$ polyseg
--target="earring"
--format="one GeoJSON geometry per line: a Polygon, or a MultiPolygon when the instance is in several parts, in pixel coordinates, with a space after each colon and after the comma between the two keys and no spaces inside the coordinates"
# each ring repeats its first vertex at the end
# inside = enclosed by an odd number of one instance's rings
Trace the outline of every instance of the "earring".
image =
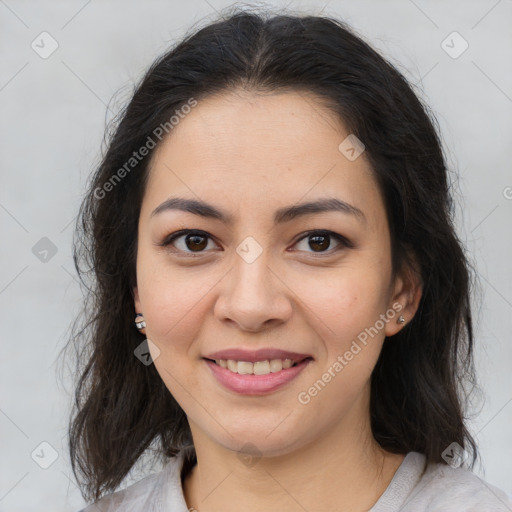
{"type": "Polygon", "coordinates": [[[143,318],[143,316],[141,313],[137,313],[135,319],[135,323],[136,327],[140,330],[146,327],[146,323],[143,318]]]}
{"type": "Polygon", "coordinates": [[[400,315],[398,319],[397,318],[397,323],[401,324],[399,325],[404,325],[405,323],[405,319],[403,315],[400,315]]]}

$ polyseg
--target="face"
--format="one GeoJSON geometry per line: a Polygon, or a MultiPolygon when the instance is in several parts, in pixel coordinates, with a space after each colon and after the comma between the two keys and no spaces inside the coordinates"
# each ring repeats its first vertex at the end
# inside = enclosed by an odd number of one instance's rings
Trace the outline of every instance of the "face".
{"type": "MultiPolygon", "coordinates": [[[[218,445],[235,451],[249,443],[268,456],[285,453],[368,419],[369,379],[385,338],[399,331],[398,314],[410,319],[413,313],[402,278],[392,278],[390,237],[384,204],[363,152],[357,159],[349,158],[338,147],[350,133],[313,96],[288,92],[273,95],[227,94],[203,100],[183,118],[154,155],[139,219],[135,311],[143,313],[146,324],[145,334],[153,345],[154,363],[164,383],[186,413],[194,436],[202,435],[218,445]],[[273,364],[271,375],[238,375],[205,359],[209,354],[230,349],[248,350],[276,349],[309,356],[302,364],[278,371],[278,363],[253,365],[264,373],[273,364]],[[212,209],[185,211],[164,202],[174,198],[206,202],[212,209]],[[317,212],[313,207],[283,214],[289,208],[328,200],[340,208],[317,212]]],[[[255,359],[286,359],[260,353],[255,359]]],[[[247,361],[248,357],[240,355],[233,360],[247,361]]],[[[250,367],[236,364],[235,371],[250,367]]]]}

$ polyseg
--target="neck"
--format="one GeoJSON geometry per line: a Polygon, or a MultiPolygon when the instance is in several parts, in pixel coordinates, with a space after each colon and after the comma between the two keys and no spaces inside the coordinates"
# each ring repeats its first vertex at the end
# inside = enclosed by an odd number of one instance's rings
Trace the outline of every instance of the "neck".
{"type": "Polygon", "coordinates": [[[291,512],[309,510],[330,510],[359,511],[368,510],[379,500],[405,456],[385,452],[373,438],[369,425],[354,424],[351,429],[339,428],[322,436],[320,440],[304,444],[300,448],[279,456],[249,459],[240,457],[238,453],[213,442],[210,437],[203,435],[191,424],[198,463],[185,478],[183,484],[184,496],[190,511],[195,509],[199,512],[212,512],[221,510],[226,512],[243,510],[247,512],[282,509],[291,512]]]}

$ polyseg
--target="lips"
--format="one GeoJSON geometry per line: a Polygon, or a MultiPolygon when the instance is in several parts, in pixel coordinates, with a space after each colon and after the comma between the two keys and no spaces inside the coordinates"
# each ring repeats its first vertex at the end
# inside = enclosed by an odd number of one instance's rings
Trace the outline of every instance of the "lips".
{"type": "Polygon", "coordinates": [[[240,361],[255,362],[276,359],[289,359],[295,362],[299,362],[307,358],[313,359],[310,354],[292,352],[279,349],[261,349],[254,351],[235,348],[211,353],[203,357],[204,359],[217,360],[233,360],[240,361]]]}
{"type": "MultiPolygon", "coordinates": [[[[298,377],[312,362],[312,358],[308,357],[299,363],[291,367],[276,372],[259,375],[253,374],[243,374],[235,373],[226,368],[218,365],[209,359],[203,358],[207,366],[218,383],[228,390],[243,395],[264,395],[277,391],[298,377]]],[[[247,362],[244,364],[252,364],[247,362]]]]}
{"type": "Polygon", "coordinates": [[[287,351],[281,349],[267,348],[252,351],[239,348],[234,348],[210,353],[202,358],[206,363],[215,378],[224,388],[242,395],[263,395],[276,391],[297,377],[314,360],[310,354],[287,351]],[[242,371],[239,370],[242,364],[242,371]]]}

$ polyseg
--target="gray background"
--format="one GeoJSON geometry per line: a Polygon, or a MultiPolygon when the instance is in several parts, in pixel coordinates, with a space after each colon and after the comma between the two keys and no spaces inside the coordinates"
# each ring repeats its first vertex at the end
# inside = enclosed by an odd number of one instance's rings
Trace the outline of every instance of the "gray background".
{"type": "MultiPolygon", "coordinates": [[[[2,342],[0,407],[1,451],[0,486],[0,511],[76,511],[84,504],[71,474],[66,445],[67,418],[71,400],[69,370],[64,371],[61,385],[56,357],[66,340],[69,325],[80,306],[81,296],[71,257],[72,227],[87,178],[99,158],[105,124],[129,96],[132,83],[153,60],[194,23],[232,3],[212,0],[130,2],[126,1],[30,1],[0,0],[0,37],[2,52],[0,71],[1,184],[0,189],[1,254],[0,301],[2,342]],[[59,43],[56,51],[45,59],[30,47],[33,40],[43,50],[39,34],[45,30],[59,43]],[[59,457],[47,470],[32,460],[51,463],[52,449],[39,443],[48,442],[59,457]]],[[[315,1],[273,2],[266,4],[340,16],[387,56],[416,85],[439,119],[451,170],[461,173],[456,190],[458,231],[474,262],[482,285],[481,296],[476,298],[476,358],[486,402],[470,425],[480,446],[483,463],[476,471],[494,485],[512,492],[512,376],[511,372],[512,286],[510,221],[512,217],[512,69],[512,4],[511,0],[453,1],[315,1]],[[456,30],[470,46],[459,57],[449,56],[440,44],[456,30]]],[[[448,38],[452,53],[461,51],[463,40],[448,38]]],[[[50,39],[45,39],[44,51],[51,49],[50,39]]],[[[133,473],[128,483],[142,475],[133,473]]]]}

